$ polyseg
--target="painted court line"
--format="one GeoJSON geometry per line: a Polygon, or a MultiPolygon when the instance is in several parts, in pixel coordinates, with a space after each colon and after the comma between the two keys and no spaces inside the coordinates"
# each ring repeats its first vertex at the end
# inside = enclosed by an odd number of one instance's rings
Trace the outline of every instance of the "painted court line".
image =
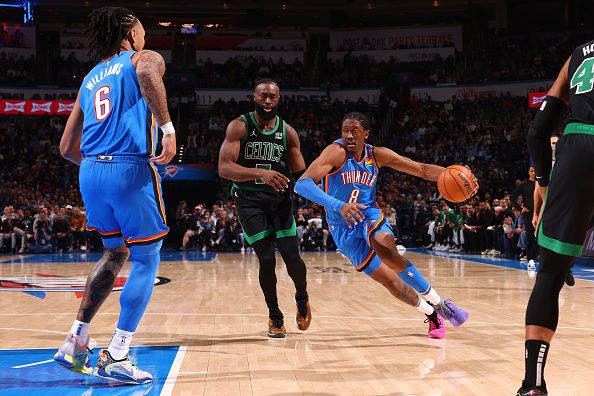
{"type": "Polygon", "coordinates": [[[14,366],[10,368],[16,369],[28,367],[39,365],[51,362],[53,362],[53,359],[48,359],[50,360],[47,360],[31,363],[23,365],[15,366],[14,366]]]}
{"type": "Polygon", "coordinates": [[[172,394],[175,384],[178,375],[186,352],[187,346],[183,345],[184,346],[180,346],[176,354],[176,356],[169,371],[169,373],[160,394],[162,396],[169,396],[172,394]]]}

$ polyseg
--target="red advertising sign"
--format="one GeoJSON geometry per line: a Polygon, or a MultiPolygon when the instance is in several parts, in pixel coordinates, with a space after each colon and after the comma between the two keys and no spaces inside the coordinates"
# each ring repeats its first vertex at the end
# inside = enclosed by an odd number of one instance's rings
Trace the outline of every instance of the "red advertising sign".
{"type": "Polygon", "coordinates": [[[531,108],[539,108],[547,94],[547,92],[529,92],[528,95],[528,107],[531,108]]]}
{"type": "Polygon", "coordinates": [[[68,115],[72,112],[74,101],[44,100],[0,100],[0,114],[5,115],[55,115],[53,114],[62,115],[68,115]]]}

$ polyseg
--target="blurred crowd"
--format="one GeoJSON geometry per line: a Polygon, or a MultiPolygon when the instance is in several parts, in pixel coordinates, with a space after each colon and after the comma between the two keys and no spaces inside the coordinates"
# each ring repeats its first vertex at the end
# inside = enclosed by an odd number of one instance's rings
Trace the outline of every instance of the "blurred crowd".
{"type": "MultiPolygon", "coordinates": [[[[209,59],[198,58],[195,65],[178,66],[174,63],[168,66],[170,73],[180,73],[195,82],[198,88],[243,88],[250,85],[254,80],[264,76],[275,78],[286,88],[309,87],[312,83],[333,89],[350,88],[382,87],[393,79],[404,79],[405,84],[430,85],[441,83],[482,83],[502,81],[549,79],[554,78],[574,47],[590,39],[591,32],[569,32],[524,36],[492,31],[487,31],[479,37],[470,38],[463,51],[456,51],[454,56],[443,58],[437,55],[432,59],[425,59],[414,62],[397,62],[393,57],[386,61],[374,59],[374,51],[371,47],[365,55],[355,55],[348,51],[341,60],[324,59],[315,63],[318,70],[307,71],[300,59],[281,59],[274,61],[261,55],[239,56],[229,50],[229,57],[224,63],[214,63],[209,59]]],[[[34,56],[25,57],[12,54],[0,53],[0,84],[9,83],[13,85],[54,84],[73,87],[79,84],[91,65],[76,59],[74,53],[64,56],[56,56],[49,64],[40,65],[34,56]]],[[[14,46],[20,41],[7,37],[4,44],[14,46]]],[[[79,50],[81,44],[71,45],[79,50]]]]}
{"type": "MultiPolygon", "coordinates": [[[[451,208],[457,214],[464,215],[488,211],[495,213],[498,207],[509,215],[517,202],[502,204],[521,180],[526,178],[529,161],[523,137],[533,116],[526,107],[524,98],[494,97],[472,100],[455,100],[447,102],[415,101],[399,109],[395,124],[382,144],[417,161],[443,165],[468,164],[481,183],[480,201],[451,208]]],[[[82,208],[82,203],[78,188],[77,167],[60,158],[58,146],[66,117],[19,117],[0,117],[0,204],[39,215],[41,208],[51,208],[50,217],[69,206],[82,208]]],[[[433,221],[437,210],[446,213],[435,184],[384,168],[380,174],[377,201],[401,239],[417,245],[441,244],[439,231],[429,240],[429,222],[433,221]]],[[[186,248],[197,247],[201,249],[245,249],[233,204],[229,197],[230,183],[221,179],[216,207],[201,201],[178,209],[175,226],[176,245],[186,248]]],[[[339,137],[339,123],[344,114],[351,111],[359,111],[369,115],[372,123],[371,144],[378,144],[376,132],[381,124],[378,109],[359,102],[336,102],[331,105],[285,102],[280,105],[280,113],[297,131],[306,163],[311,163],[328,143],[339,137]]],[[[250,102],[220,101],[207,109],[196,110],[189,117],[187,138],[184,144],[184,157],[187,162],[216,163],[226,126],[233,118],[252,109],[250,102]]],[[[332,248],[332,239],[328,234],[322,209],[296,196],[296,218],[303,248],[332,248]]],[[[16,231],[3,246],[18,249],[27,244],[17,243],[22,236],[16,231]]],[[[506,251],[500,246],[484,246],[486,236],[477,239],[484,244],[467,249],[506,251]]],[[[455,245],[454,249],[463,247],[464,243],[447,240],[455,245]]],[[[167,202],[171,212],[177,203],[167,202]]],[[[454,225],[464,232],[462,221],[454,225]]],[[[474,242],[471,233],[465,244],[474,242]]],[[[3,234],[11,233],[8,225],[3,234]]],[[[503,223],[499,223],[498,230],[503,230],[503,223]]]]}

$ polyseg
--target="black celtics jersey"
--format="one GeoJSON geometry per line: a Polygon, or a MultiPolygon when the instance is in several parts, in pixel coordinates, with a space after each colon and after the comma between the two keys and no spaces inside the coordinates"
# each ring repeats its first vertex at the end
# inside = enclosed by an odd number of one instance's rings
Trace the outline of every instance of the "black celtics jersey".
{"type": "MultiPolygon", "coordinates": [[[[237,160],[237,164],[250,168],[259,168],[271,170],[286,174],[286,152],[287,148],[286,139],[286,123],[277,115],[274,128],[269,131],[264,131],[257,123],[254,113],[250,112],[241,116],[245,123],[246,127],[246,131],[240,145],[240,152],[237,160]]],[[[273,188],[258,179],[249,181],[235,182],[234,187],[249,191],[260,191],[273,188]]]]}
{"type": "Polygon", "coordinates": [[[579,46],[573,51],[568,69],[568,75],[570,91],[569,92],[569,113],[565,124],[578,123],[594,125],[594,40],[579,46]]]}

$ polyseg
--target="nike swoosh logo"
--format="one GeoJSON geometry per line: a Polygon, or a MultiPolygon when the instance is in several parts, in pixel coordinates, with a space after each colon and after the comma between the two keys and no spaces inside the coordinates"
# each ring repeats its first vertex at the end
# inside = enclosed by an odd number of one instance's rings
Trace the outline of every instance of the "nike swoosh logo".
{"type": "Polygon", "coordinates": [[[544,177],[540,176],[536,176],[537,179],[541,179],[544,177]]]}

